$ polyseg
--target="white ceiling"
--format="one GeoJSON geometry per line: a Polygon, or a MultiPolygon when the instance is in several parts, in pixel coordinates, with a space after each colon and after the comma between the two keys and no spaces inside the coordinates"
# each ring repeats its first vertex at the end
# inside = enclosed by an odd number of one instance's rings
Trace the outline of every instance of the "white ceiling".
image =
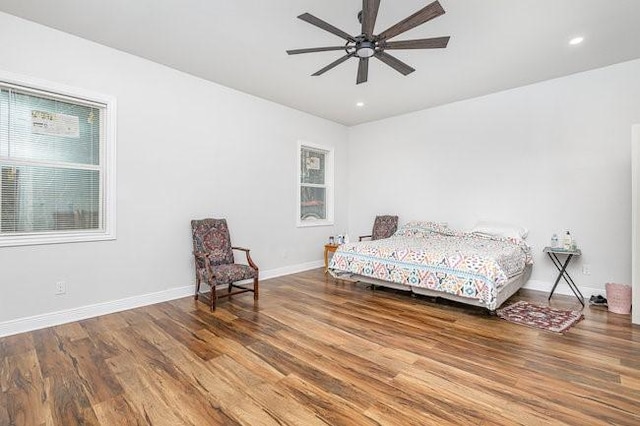
{"type": "MultiPolygon", "coordinates": [[[[394,51],[393,55],[415,68],[415,72],[406,77],[377,60],[370,60],[368,83],[356,85],[357,60],[353,58],[319,77],[309,76],[345,53],[340,51],[287,56],[286,49],[342,45],[344,40],[296,18],[301,13],[308,12],[353,35],[361,33],[356,16],[363,3],[357,0],[90,0],[0,0],[0,10],[36,22],[151,60],[214,82],[347,125],[353,125],[495,92],[640,57],[640,0],[440,0],[447,14],[392,39],[400,40],[451,35],[448,49],[394,51]],[[578,34],[586,40],[578,46],[569,46],[568,41],[578,34]],[[355,107],[358,100],[366,104],[361,108],[355,107]]],[[[378,33],[428,4],[431,0],[382,0],[374,33],[378,33]]]]}

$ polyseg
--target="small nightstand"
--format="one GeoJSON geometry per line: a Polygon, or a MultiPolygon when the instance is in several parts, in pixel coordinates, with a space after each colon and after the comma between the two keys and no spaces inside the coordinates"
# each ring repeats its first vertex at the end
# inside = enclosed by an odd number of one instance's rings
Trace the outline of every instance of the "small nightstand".
{"type": "Polygon", "coordinates": [[[337,244],[325,244],[324,249],[324,273],[326,274],[328,271],[328,256],[329,252],[334,253],[337,249],[340,246],[337,244]]]}
{"type": "Polygon", "coordinates": [[[566,250],[559,248],[545,247],[543,252],[548,254],[549,257],[552,261],[559,272],[548,298],[550,300],[561,278],[563,278],[584,308],[584,297],[575,283],[567,271],[567,267],[574,256],[581,256],[581,249],[570,250],[566,250]],[[563,255],[567,256],[563,264],[557,255],[563,255]]]}

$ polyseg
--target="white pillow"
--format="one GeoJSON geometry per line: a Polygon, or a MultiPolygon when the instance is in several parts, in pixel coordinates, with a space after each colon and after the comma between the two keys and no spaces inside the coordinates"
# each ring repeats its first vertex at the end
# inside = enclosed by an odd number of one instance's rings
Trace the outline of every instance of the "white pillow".
{"type": "Polygon", "coordinates": [[[511,238],[526,239],[528,234],[528,229],[520,226],[496,222],[484,221],[480,221],[472,228],[471,232],[478,234],[498,237],[511,238]]]}

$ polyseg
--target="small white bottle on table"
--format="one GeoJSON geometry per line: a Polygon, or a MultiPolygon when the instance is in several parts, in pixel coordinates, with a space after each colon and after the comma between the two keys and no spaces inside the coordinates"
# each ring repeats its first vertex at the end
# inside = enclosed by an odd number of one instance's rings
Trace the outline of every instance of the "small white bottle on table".
{"type": "Polygon", "coordinates": [[[564,250],[570,250],[572,249],[573,241],[570,232],[567,230],[563,240],[563,246],[564,250]]]}

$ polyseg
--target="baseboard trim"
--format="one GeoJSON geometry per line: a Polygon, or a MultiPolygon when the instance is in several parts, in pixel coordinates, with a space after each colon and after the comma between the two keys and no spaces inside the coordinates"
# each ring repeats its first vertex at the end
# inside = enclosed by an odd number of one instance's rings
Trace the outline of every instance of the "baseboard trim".
{"type": "Polygon", "coordinates": [[[320,260],[301,264],[287,266],[266,271],[260,273],[260,279],[265,280],[278,277],[292,274],[322,267],[324,267],[324,261],[320,260]]]}
{"type": "MultiPolygon", "coordinates": [[[[193,295],[194,287],[190,285],[147,294],[141,295],[49,313],[7,321],[0,323],[0,337],[26,332],[90,318],[177,299],[193,295]]],[[[261,281],[279,277],[322,267],[324,266],[323,261],[314,261],[301,264],[287,266],[260,272],[261,281]]],[[[550,291],[553,283],[540,280],[529,280],[523,288],[546,292],[550,291]]],[[[579,286],[580,290],[587,299],[592,295],[605,294],[604,289],[579,286]]],[[[561,283],[556,290],[556,294],[573,295],[570,289],[565,283],[561,283]]]]}
{"type": "Polygon", "coordinates": [[[49,313],[7,321],[0,323],[0,337],[44,328],[117,312],[176,299],[190,295],[192,295],[194,290],[193,286],[187,286],[141,295],[90,305],[49,313]]]}
{"type": "MultiPolygon", "coordinates": [[[[0,337],[26,332],[90,318],[154,304],[194,295],[194,285],[189,286],[173,288],[158,292],[151,293],[90,305],[28,317],[11,320],[0,323],[0,337]]],[[[317,268],[324,266],[323,261],[316,261],[295,265],[287,266],[266,271],[260,273],[261,281],[317,268]]]]}
{"type": "MultiPolygon", "coordinates": [[[[540,280],[529,280],[522,288],[540,291],[548,293],[551,289],[554,283],[540,280]]],[[[605,295],[605,290],[601,288],[595,288],[582,286],[578,286],[578,288],[585,297],[586,298],[585,303],[587,303],[591,295],[599,295],[597,294],[605,295]]],[[[558,286],[555,291],[554,294],[570,295],[573,296],[573,293],[569,287],[566,283],[562,282],[558,286]]]]}

